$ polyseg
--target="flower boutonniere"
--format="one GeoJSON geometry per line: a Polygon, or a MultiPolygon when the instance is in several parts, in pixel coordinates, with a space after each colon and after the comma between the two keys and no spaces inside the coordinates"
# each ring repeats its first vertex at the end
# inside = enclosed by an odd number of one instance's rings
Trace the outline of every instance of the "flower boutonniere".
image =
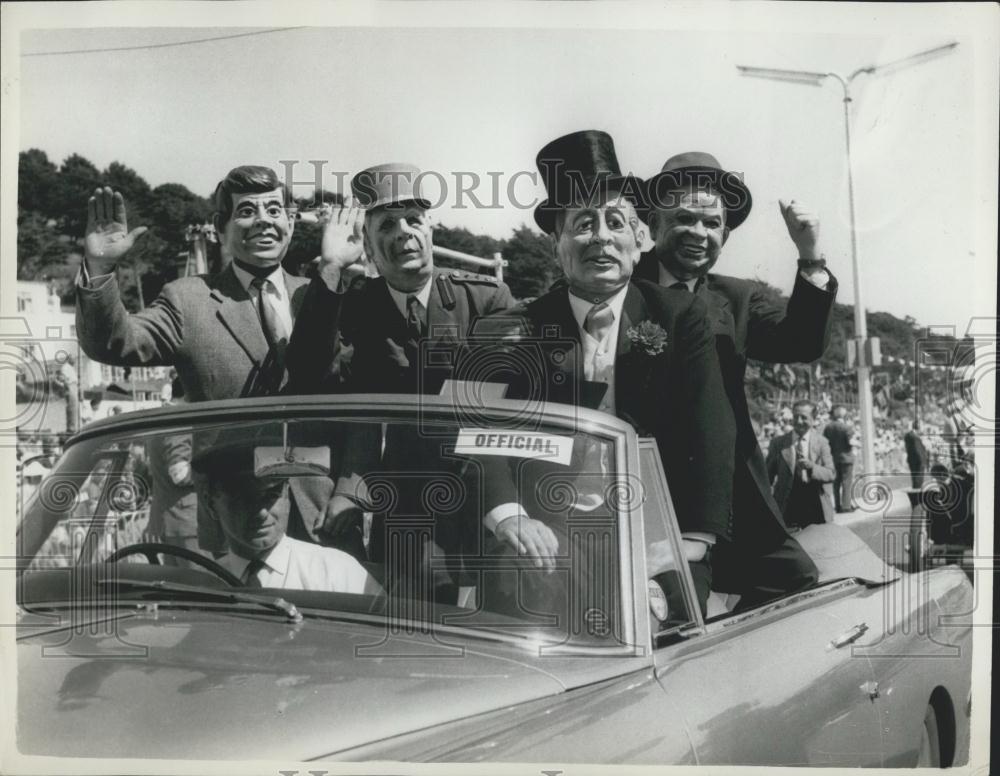
{"type": "Polygon", "coordinates": [[[630,327],[625,333],[631,342],[634,350],[649,356],[655,356],[664,352],[668,339],[666,331],[659,325],[652,321],[647,320],[642,322],[637,326],[630,327]]]}

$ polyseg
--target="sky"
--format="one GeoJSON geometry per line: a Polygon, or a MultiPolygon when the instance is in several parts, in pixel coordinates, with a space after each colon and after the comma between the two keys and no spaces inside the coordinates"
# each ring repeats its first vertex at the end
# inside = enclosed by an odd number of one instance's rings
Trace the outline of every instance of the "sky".
{"type": "Polygon", "coordinates": [[[174,181],[204,195],[235,165],[296,160],[295,181],[313,180],[312,160],[322,160],[328,189],[370,164],[405,160],[444,177],[426,179],[440,203],[437,222],[503,238],[522,223],[534,224],[527,204],[544,193],[530,179],[537,150],[561,133],[600,128],[612,134],[621,166],[643,177],[656,173],[668,156],[688,150],[708,150],[727,168],[742,172],[755,200],[749,220],[732,233],[716,270],[741,277],[759,277],[789,292],[797,258],[778,211],[778,198],[798,200],[820,213],[822,247],[845,303],[854,301],[842,93],[836,81],[814,86],[740,76],[736,64],[844,73],[958,40],[959,46],[944,56],[879,77],[862,75],[854,80],[851,124],[860,271],[866,309],[913,317],[923,325],[966,326],[971,312],[991,314],[993,296],[981,293],[995,267],[996,125],[996,33],[955,6],[951,14],[903,4],[902,14],[880,8],[762,7],[754,3],[652,6],[631,3],[481,6],[479,15],[420,11],[420,4],[369,6],[325,18],[315,5],[309,13],[257,14],[262,4],[236,3],[201,14],[73,16],[43,22],[64,29],[23,29],[14,85],[20,102],[16,149],[42,148],[56,164],[75,151],[102,168],[118,159],[154,185],[174,181]],[[476,174],[483,182],[475,191],[482,208],[466,196],[460,208],[454,179],[458,172],[476,174]],[[307,21],[314,26],[173,47],[160,44],[267,30],[307,21]],[[139,50],[35,56],[41,53],[153,45],[139,50]]]}

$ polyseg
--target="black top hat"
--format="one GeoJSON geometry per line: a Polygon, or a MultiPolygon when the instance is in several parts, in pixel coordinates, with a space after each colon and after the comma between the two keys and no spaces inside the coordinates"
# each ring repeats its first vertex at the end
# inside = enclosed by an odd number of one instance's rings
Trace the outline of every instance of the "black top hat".
{"type": "Polygon", "coordinates": [[[749,190],[743,182],[741,173],[725,171],[714,156],[705,152],[694,151],[679,154],[669,158],[662,168],[661,172],[646,181],[643,193],[644,202],[641,217],[647,221],[651,209],[665,206],[670,202],[669,191],[683,183],[709,184],[719,192],[727,212],[726,226],[733,230],[747,218],[752,206],[752,198],[749,190]]]}
{"type": "Polygon", "coordinates": [[[555,216],[558,211],[579,204],[583,201],[593,201],[595,194],[605,198],[612,193],[620,193],[639,207],[641,203],[643,182],[634,176],[621,174],[612,138],[605,132],[597,130],[587,130],[568,134],[550,142],[537,154],[536,162],[549,197],[535,208],[534,215],[535,221],[544,232],[550,233],[554,230],[555,216]]]}

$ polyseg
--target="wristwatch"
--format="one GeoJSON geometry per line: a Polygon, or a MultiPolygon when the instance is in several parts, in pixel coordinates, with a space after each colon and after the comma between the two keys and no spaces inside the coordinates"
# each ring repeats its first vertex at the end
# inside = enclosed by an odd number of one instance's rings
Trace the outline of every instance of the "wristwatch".
{"type": "Polygon", "coordinates": [[[824,269],[826,268],[826,262],[825,257],[821,255],[818,259],[798,259],[798,266],[800,270],[812,271],[824,269]]]}

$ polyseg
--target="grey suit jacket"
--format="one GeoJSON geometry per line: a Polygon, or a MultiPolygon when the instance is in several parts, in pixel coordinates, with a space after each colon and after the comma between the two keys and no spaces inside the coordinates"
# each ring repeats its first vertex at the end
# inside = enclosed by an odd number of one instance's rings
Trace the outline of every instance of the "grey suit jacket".
{"type": "MultiPolygon", "coordinates": [[[[253,301],[242,286],[230,264],[222,273],[181,278],[166,284],[160,294],[146,309],[130,315],[122,304],[119,288],[114,275],[96,288],[77,287],[76,326],[81,347],[88,356],[98,362],[119,366],[175,366],[190,401],[234,398],[266,394],[260,372],[269,351],[253,301]]],[[[285,273],[284,277],[294,319],[303,300],[308,281],[285,273]]]]}
{"type": "MultiPolygon", "coordinates": [[[[262,380],[268,349],[255,305],[230,265],[218,274],[180,278],[165,285],[158,297],[144,310],[130,315],[121,302],[120,291],[114,275],[93,289],[77,285],[76,325],[81,347],[88,356],[98,362],[120,366],[175,366],[190,402],[266,395],[271,391],[262,380]]],[[[307,532],[312,536],[322,521],[323,510],[334,485],[328,478],[300,478],[291,484],[307,532]]],[[[297,318],[309,280],[284,273],[284,280],[289,296],[293,321],[297,318]]],[[[211,526],[200,525],[203,549],[221,548],[211,526]]]]}
{"type": "MultiPolygon", "coordinates": [[[[795,479],[795,431],[773,438],[770,444],[767,456],[767,469],[774,487],[774,497],[783,513],[787,505],[795,479]]],[[[835,480],[836,474],[829,442],[816,428],[809,433],[809,459],[814,463],[809,484],[816,490],[826,523],[834,521],[834,514],[831,483],[835,480]]]]}

